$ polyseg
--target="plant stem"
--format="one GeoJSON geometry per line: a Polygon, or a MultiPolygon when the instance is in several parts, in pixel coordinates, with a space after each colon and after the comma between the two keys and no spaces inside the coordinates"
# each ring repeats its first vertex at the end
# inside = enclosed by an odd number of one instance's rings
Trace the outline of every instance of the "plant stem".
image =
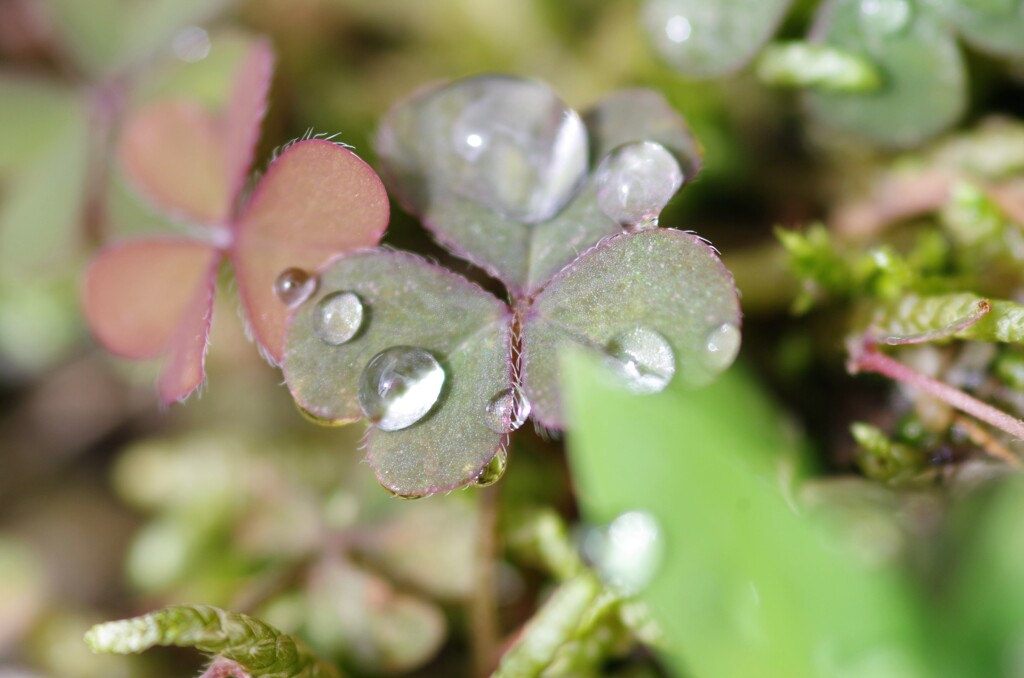
{"type": "Polygon", "coordinates": [[[904,364],[876,350],[872,343],[865,343],[852,352],[846,368],[852,373],[865,371],[878,373],[905,384],[940,399],[959,410],[1008,433],[1018,440],[1024,440],[1024,422],[963,392],[940,381],[921,374],[904,364]]]}
{"type": "Polygon", "coordinates": [[[473,660],[473,675],[480,678],[490,675],[497,661],[499,645],[499,628],[497,612],[495,568],[494,563],[497,550],[498,499],[500,483],[479,490],[479,504],[478,529],[474,568],[474,594],[470,602],[469,615],[471,627],[470,632],[473,660]]]}

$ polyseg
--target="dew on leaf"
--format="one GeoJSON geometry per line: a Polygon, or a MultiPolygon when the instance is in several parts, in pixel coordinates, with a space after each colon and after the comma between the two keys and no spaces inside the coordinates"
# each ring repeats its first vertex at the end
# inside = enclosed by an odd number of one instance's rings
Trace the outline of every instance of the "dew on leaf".
{"type": "Polygon", "coordinates": [[[911,16],[912,10],[909,0],[860,0],[860,18],[862,27],[866,35],[875,35],[879,36],[896,34],[903,30],[909,23],[911,16]]]}
{"type": "Polygon", "coordinates": [[[176,34],[172,43],[172,50],[177,58],[188,63],[195,63],[204,59],[210,54],[211,42],[207,31],[197,26],[188,26],[176,34]]]}
{"type": "Polygon", "coordinates": [[[597,201],[600,208],[605,214],[623,226],[656,226],[658,216],[664,207],[681,186],[684,179],[683,172],[673,155],[663,146],[655,142],[644,141],[626,144],[616,149],[603,160],[597,171],[597,201]]]}
{"type": "Polygon", "coordinates": [[[654,517],[645,511],[630,511],[620,515],[604,528],[594,528],[585,535],[582,547],[586,559],[592,563],[599,576],[612,588],[626,595],[632,595],[641,591],[653,578],[661,562],[664,550],[662,531],[654,517]]]}
{"type": "Polygon", "coordinates": [[[707,337],[705,360],[709,367],[715,371],[722,370],[733,362],[739,350],[741,339],[740,329],[732,323],[725,323],[712,331],[707,337]]]}
{"type": "Polygon", "coordinates": [[[582,120],[542,83],[510,78],[476,78],[455,85],[445,93],[454,103],[454,112],[446,105],[436,116],[454,115],[450,128],[450,153],[440,153],[437,159],[449,175],[448,183],[469,197],[511,218],[530,223],[545,220],[555,215],[572,197],[586,173],[588,152],[587,134],[582,120]]]}
{"type": "Polygon", "coordinates": [[[381,430],[394,431],[406,428],[421,420],[433,407],[438,400],[445,380],[444,370],[431,353],[420,348],[405,346],[396,346],[384,350],[371,359],[361,374],[358,392],[359,403],[366,417],[381,430]]]}
{"type": "Polygon", "coordinates": [[[504,448],[500,448],[492,459],[480,472],[474,482],[477,487],[487,487],[497,482],[504,474],[507,466],[508,458],[507,452],[504,448]]]}
{"type": "Polygon", "coordinates": [[[520,428],[529,416],[531,409],[531,405],[521,388],[513,386],[498,393],[487,403],[485,415],[485,423],[492,431],[502,434],[509,433],[520,428]]]}
{"type": "Polygon", "coordinates": [[[316,276],[298,268],[288,268],[280,273],[274,281],[274,291],[279,300],[290,308],[298,307],[315,292],[318,282],[316,276]]]}
{"type": "Polygon", "coordinates": [[[336,346],[349,342],[359,331],[364,321],[364,309],[362,303],[357,295],[351,292],[338,291],[325,296],[317,304],[312,317],[313,331],[320,340],[327,344],[336,346]]]}
{"type": "Polygon", "coordinates": [[[608,343],[607,350],[630,390],[639,394],[650,394],[662,391],[672,379],[676,369],[675,359],[671,346],[663,336],[652,330],[642,327],[637,327],[617,335],[608,343]]]}

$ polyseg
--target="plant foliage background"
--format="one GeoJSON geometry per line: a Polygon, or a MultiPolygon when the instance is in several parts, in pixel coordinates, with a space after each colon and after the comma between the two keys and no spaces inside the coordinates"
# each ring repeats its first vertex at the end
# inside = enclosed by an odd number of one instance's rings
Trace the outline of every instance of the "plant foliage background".
{"type": "MultiPolygon", "coordinates": [[[[337,0],[10,0],[0,5],[0,677],[409,675],[592,676],[1020,676],[1024,614],[1020,462],[1024,407],[1024,126],[1024,4],[1015,0],[635,1],[337,0]],[[674,383],[656,395],[629,395],[586,351],[558,355],[567,435],[527,425],[512,437],[493,484],[405,502],[384,491],[363,458],[367,426],[314,427],[292,398],[233,317],[253,279],[214,267],[216,315],[205,363],[208,385],[184,404],[161,408],[153,391],[159,365],[112,359],[90,338],[79,302],[83,270],[102,245],[126,236],[197,236],[176,214],[137,194],[115,149],[131,112],[177,96],[219,111],[258,35],[276,54],[267,110],[244,199],[270,161],[313,144],[280,150],[290,140],[330,134],[384,175],[374,140],[391,106],[426,85],[489,72],[542,79],[571,107],[583,111],[619,89],[654,89],[681,115],[703,151],[703,166],[660,214],[660,226],[694,231],[715,245],[740,290],[743,342],[737,364],[705,390],[674,383]],[[615,542],[620,518],[648,542],[615,542]],[[161,611],[126,625],[96,624],[161,611]]],[[[422,255],[508,302],[503,285],[436,243],[388,185],[392,203],[384,245],[422,255]]],[[[622,277],[648,284],[655,274],[637,268],[622,277]]],[[[153,309],[171,303],[153,292],[153,309]]]]}

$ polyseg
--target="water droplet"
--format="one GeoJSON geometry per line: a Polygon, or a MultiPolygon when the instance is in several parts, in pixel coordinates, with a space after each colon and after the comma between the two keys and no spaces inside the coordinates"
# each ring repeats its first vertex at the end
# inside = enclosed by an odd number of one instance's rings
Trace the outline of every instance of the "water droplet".
{"type": "Polygon", "coordinates": [[[653,142],[645,141],[626,144],[617,148],[606,156],[597,170],[597,201],[601,210],[612,219],[625,226],[657,225],[657,218],[664,207],[680,187],[684,179],[682,170],[673,155],[663,145],[653,142]]]}
{"type": "Polygon", "coordinates": [[[668,18],[665,23],[665,35],[672,43],[682,43],[689,39],[692,32],[692,26],[689,20],[685,15],[677,14],[668,18]]]}
{"type": "Polygon", "coordinates": [[[386,486],[382,485],[380,486],[393,497],[405,500],[413,500],[420,499],[428,495],[425,494],[403,494],[396,491],[386,486]]]}
{"type": "Polygon", "coordinates": [[[508,433],[521,427],[529,416],[532,406],[522,390],[516,386],[504,390],[495,395],[488,403],[486,407],[485,423],[493,431],[500,434],[508,433]]]}
{"type": "Polygon", "coordinates": [[[676,370],[675,358],[671,346],[663,336],[651,330],[642,327],[638,327],[615,336],[608,346],[608,352],[615,361],[630,390],[639,394],[646,394],[659,392],[664,389],[671,380],[676,370]]]}
{"type": "Polygon", "coordinates": [[[445,378],[444,370],[432,354],[422,349],[406,346],[395,346],[382,351],[369,361],[361,376],[358,397],[361,408],[371,422],[384,431],[393,431],[406,428],[420,420],[430,411],[439,398],[445,378]]]}
{"type": "Polygon", "coordinates": [[[586,176],[588,160],[588,145],[586,129],[580,117],[563,103],[551,89],[539,82],[507,77],[479,77],[456,83],[435,101],[434,114],[451,123],[447,131],[448,146],[440,148],[434,157],[449,187],[515,220],[533,223],[551,218],[569,201],[586,176]]]}
{"type": "Polygon", "coordinates": [[[881,36],[898,34],[908,25],[912,14],[912,10],[909,0],[860,0],[860,16],[862,29],[870,35],[881,36]]]}
{"type": "Polygon", "coordinates": [[[301,304],[315,292],[318,282],[316,277],[299,268],[288,268],[278,275],[274,283],[274,291],[277,296],[287,307],[294,308],[301,304]]]}
{"type": "Polygon", "coordinates": [[[633,595],[642,590],[653,578],[662,559],[664,547],[660,526],[651,514],[641,511],[629,511],[618,516],[606,528],[591,530],[584,539],[583,546],[584,555],[593,565],[601,578],[611,587],[626,595],[633,595]]]}
{"type": "Polygon", "coordinates": [[[318,338],[328,344],[337,346],[350,341],[358,332],[363,323],[364,313],[364,308],[358,296],[351,292],[335,292],[325,296],[318,302],[313,314],[313,329],[318,338]]]}
{"type": "Polygon", "coordinates": [[[708,367],[716,371],[720,371],[732,364],[738,353],[741,341],[741,334],[739,328],[731,323],[724,323],[709,334],[706,343],[705,361],[708,367]]]}
{"type": "Polygon", "coordinates": [[[483,468],[473,483],[479,487],[485,487],[494,484],[503,476],[507,466],[508,457],[505,449],[501,448],[494,456],[490,462],[483,468]]]}
{"type": "Polygon", "coordinates": [[[174,36],[172,43],[172,50],[177,58],[188,63],[194,63],[205,59],[210,52],[211,44],[207,31],[197,26],[190,26],[183,29],[174,36]]]}

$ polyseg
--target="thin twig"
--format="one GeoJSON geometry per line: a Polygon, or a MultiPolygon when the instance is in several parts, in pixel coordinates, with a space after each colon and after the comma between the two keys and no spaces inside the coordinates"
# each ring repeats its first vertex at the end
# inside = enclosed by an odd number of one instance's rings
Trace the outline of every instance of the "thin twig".
{"type": "Polygon", "coordinates": [[[940,399],[953,407],[1012,435],[1015,439],[1024,440],[1024,422],[947,384],[919,373],[908,366],[878,351],[869,339],[851,351],[851,356],[846,368],[853,374],[863,371],[878,373],[905,384],[940,399]]]}
{"type": "Polygon", "coordinates": [[[991,456],[999,459],[1014,467],[1021,467],[1021,460],[1004,445],[976,422],[963,415],[954,415],[956,423],[962,427],[970,439],[974,443],[991,456]]]}

